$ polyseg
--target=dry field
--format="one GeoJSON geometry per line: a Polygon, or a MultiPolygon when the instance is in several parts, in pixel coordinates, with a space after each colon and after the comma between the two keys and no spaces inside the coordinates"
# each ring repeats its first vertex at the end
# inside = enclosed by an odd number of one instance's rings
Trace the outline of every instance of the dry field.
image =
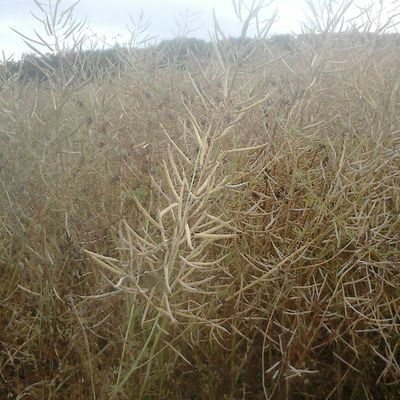
{"type": "MultiPolygon", "coordinates": [[[[313,33],[268,42],[262,38],[270,29],[268,22],[260,27],[258,40],[246,40],[248,22],[257,21],[257,5],[242,16],[243,34],[237,41],[227,40],[217,26],[210,54],[195,57],[192,53],[181,63],[154,50],[120,49],[118,65],[78,75],[84,56],[77,45],[74,59],[61,58],[58,68],[44,70],[46,80],[25,80],[2,65],[0,100],[0,399],[336,399],[400,399],[400,36],[354,32],[338,35],[346,2],[321,16],[315,8],[313,33]]],[[[58,48],[68,31],[55,31],[62,6],[43,20],[58,48]]],[[[372,16],[364,14],[364,30],[372,16]]]]}

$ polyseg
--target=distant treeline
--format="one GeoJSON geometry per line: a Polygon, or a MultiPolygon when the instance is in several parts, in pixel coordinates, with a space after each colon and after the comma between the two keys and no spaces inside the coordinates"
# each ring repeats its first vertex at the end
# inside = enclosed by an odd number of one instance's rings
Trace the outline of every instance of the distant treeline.
{"type": "MultiPolygon", "coordinates": [[[[152,65],[160,67],[173,64],[183,67],[194,56],[200,59],[206,59],[214,51],[215,45],[202,39],[192,38],[179,38],[164,40],[157,44],[142,48],[135,48],[131,49],[117,45],[111,48],[104,49],[84,50],[77,52],[67,52],[63,54],[48,54],[44,55],[30,54],[24,55],[20,61],[7,61],[0,64],[0,80],[4,81],[12,76],[17,77],[21,80],[46,80],[54,73],[63,73],[73,77],[86,79],[95,76],[116,73],[128,60],[132,60],[132,56],[146,60],[152,65]]],[[[294,53],[300,44],[304,44],[316,48],[320,47],[325,40],[329,39],[333,46],[346,44],[355,45],[363,45],[368,44],[380,47],[393,46],[400,47],[400,33],[384,34],[352,32],[344,32],[342,33],[319,34],[309,33],[296,35],[286,34],[274,35],[261,44],[269,46],[273,49],[288,53],[294,53]]],[[[228,48],[260,44],[256,39],[247,38],[243,40],[231,37],[218,44],[228,48]]]]}

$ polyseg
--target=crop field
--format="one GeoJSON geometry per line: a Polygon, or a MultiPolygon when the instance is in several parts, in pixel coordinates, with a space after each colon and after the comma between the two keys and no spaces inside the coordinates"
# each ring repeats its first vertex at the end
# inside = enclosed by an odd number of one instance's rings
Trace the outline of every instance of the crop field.
{"type": "Polygon", "coordinates": [[[144,23],[138,25],[131,46],[99,51],[85,50],[81,26],[59,0],[49,9],[38,9],[48,36],[24,38],[36,53],[21,63],[6,61],[0,64],[0,399],[250,399],[292,400],[400,399],[400,34],[390,31],[395,17],[378,18],[365,9],[350,27],[344,21],[352,1],[326,2],[311,7],[308,29],[303,34],[271,36],[273,18],[261,22],[262,3],[233,2],[243,29],[240,38],[225,37],[216,20],[211,42],[181,37],[155,45],[146,44],[144,23]],[[69,51],[60,51],[71,31],[76,35],[69,51]]]}

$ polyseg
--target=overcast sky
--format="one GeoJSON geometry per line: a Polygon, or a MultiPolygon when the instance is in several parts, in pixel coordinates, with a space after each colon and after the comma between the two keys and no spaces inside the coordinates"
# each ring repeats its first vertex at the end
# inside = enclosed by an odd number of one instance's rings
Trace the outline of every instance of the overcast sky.
{"type": "MultiPolygon", "coordinates": [[[[236,37],[240,29],[240,25],[235,15],[231,0],[81,0],[75,9],[74,14],[77,19],[87,18],[87,24],[91,31],[107,39],[108,44],[113,44],[117,40],[122,43],[127,40],[127,26],[130,22],[129,15],[137,18],[143,10],[144,17],[150,19],[151,23],[148,33],[155,36],[159,39],[176,36],[178,29],[176,22],[177,18],[182,20],[182,15],[193,13],[197,16],[193,19],[192,26],[199,28],[190,35],[208,39],[208,33],[212,28],[212,11],[214,7],[219,21],[225,33],[236,37]]],[[[9,28],[12,27],[31,38],[34,27],[42,34],[43,29],[30,13],[40,14],[33,0],[0,0],[0,52],[4,51],[7,57],[13,54],[17,58],[24,52],[30,52],[19,36],[9,28]]],[[[304,16],[307,9],[306,0],[275,0],[273,4],[269,9],[271,13],[276,8],[279,13],[278,21],[274,24],[273,33],[285,33],[298,32],[300,28],[300,21],[304,21],[304,16]]],[[[72,0],[63,0],[61,4],[65,8],[74,3],[72,0]]],[[[42,3],[48,3],[48,0],[38,0],[42,3]]],[[[359,0],[365,2],[369,0],[359,0]]],[[[376,4],[380,0],[375,0],[376,4]]],[[[247,0],[248,5],[251,1],[247,0]]]]}
{"type": "MultiPolygon", "coordinates": [[[[129,13],[136,19],[143,10],[145,19],[150,19],[151,23],[148,33],[155,36],[159,39],[173,37],[178,31],[176,19],[182,20],[184,15],[194,14],[192,24],[193,28],[199,28],[190,35],[208,39],[208,33],[212,28],[212,11],[214,6],[218,18],[224,31],[228,34],[235,35],[239,33],[240,26],[235,15],[231,0],[92,0],[81,0],[76,7],[74,15],[79,19],[87,17],[88,25],[92,31],[102,37],[106,37],[110,45],[117,40],[122,42],[126,39],[127,27],[130,23],[129,13]]],[[[28,36],[32,36],[34,26],[42,33],[40,25],[33,17],[30,12],[36,12],[37,8],[33,0],[0,0],[0,51],[4,51],[7,56],[13,53],[18,57],[23,52],[30,52],[19,36],[9,28],[12,27],[28,36]]],[[[274,32],[291,32],[299,29],[299,19],[302,15],[305,7],[305,0],[275,0],[274,5],[270,7],[271,13],[275,8],[279,9],[279,18],[274,27],[274,32]]],[[[73,4],[73,0],[62,0],[64,7],[73,4]]],[[[47,1],[41,0],[41,4],[47,1]]]]}

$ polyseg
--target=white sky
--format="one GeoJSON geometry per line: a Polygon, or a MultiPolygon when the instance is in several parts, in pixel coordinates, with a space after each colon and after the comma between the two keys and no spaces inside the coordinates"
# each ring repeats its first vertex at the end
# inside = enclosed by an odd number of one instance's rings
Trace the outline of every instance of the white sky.
{"type": "MultiPolygon", "coordinates": [[[[75,9],[74,15],[78,20],[87,17],[88,25],[95,34],[106,37],[108,44],[113,44],[117,40],[122,43],[127,37],[127,27],[130,23],[129,14],[136,18],[143,11],[145,19],[150,19],[151,23],[148,33],[160,39],[174,37],[177,32],[176,18],[189,12],[196,13],[196,18],[193,23],[193,27],[200,27],[189,36],[193,36],[208,39],[208,32],[212,30],[212,11],[214,6],[219,21],[224,32],[228,35],[237,36],[240,30],[240,25],[235,15],[231,0],[81,0],[75,9]]],[[[9,28],[12,27],[28,36],[32,37],[34,27],[42,34],[43,30],[39,23],[34,19],[30,12],[37,12],[37,8],[33,0],[0,0],[0,52],[4,51],[6,56],[13,54],[15,58],[19,58],[22,53],[30,51],[17,34],[9,28]]],[[[268,10],[278,9],[279,17],[272,30],[273,33],[299,32],[300,28],[300,21],[304,21],[304,16],[307,9],[306,0],[275,0],[268,10]]],[[[62,7],[65,8],[72,4],[74,0],[62,0],[62,7]]],[[[358,0],[365,3],[379,3],[379,0],[358,0]]],[[[48,3],[48,0],[38,0],[42,3],[48,3]]],[[[248,5],[252,0],[245,0],[248,5]]],[[[395,2],[400,0],[384,0],[395,2]]]]}
{"type": "MultiPolygon", "coordinates": [[[[118,40],[123,42],[127,32],[127,27],[130,23],[129,14],[136,18],[143,12],[145,19],[150,19],[151,24],[148,33],[160,39],[174,37],[177,31],[176,19],[183,15],[194,13],[196,17],[193,23],[193,27],[200,27],[189,36],[193,36],[208,39],[208,33],[212,28],[213,24],[212,11],[214,6],[219,21],[226,34],[238,35],[240,26],[234,12],[231,0],[81,0],[75,9],[74,15],[78,20],[87,17],[88,24],[92,31],[101,36],[106,36],[110,44],[114,43],[118,34],[118,40]]],[[[17,58],[24,52],[30,51],[17,34],[9,28],[12,27],[32,38],[34,26],[40,33],[44,31],[40,25],[33,17],[30,12],[38,12],[33,0],[0,0],[0,52],[4,51],[7,57],[13,54],[17,58]]],[[[305,0],[275,0],[274,4],[270,7],[271,13],[276,7],[279,11],[279,20],[275,23],[273,31],[281,33],[295,31],[299,29],[298,19],[303,15],[302,9],[305,8],[305,0]]],[[[61,4],[65,7],[73,4],[73,0],[63,0],[61,4]]],[[[40,0],[43,4],[48,0],[40,0]]]]}

